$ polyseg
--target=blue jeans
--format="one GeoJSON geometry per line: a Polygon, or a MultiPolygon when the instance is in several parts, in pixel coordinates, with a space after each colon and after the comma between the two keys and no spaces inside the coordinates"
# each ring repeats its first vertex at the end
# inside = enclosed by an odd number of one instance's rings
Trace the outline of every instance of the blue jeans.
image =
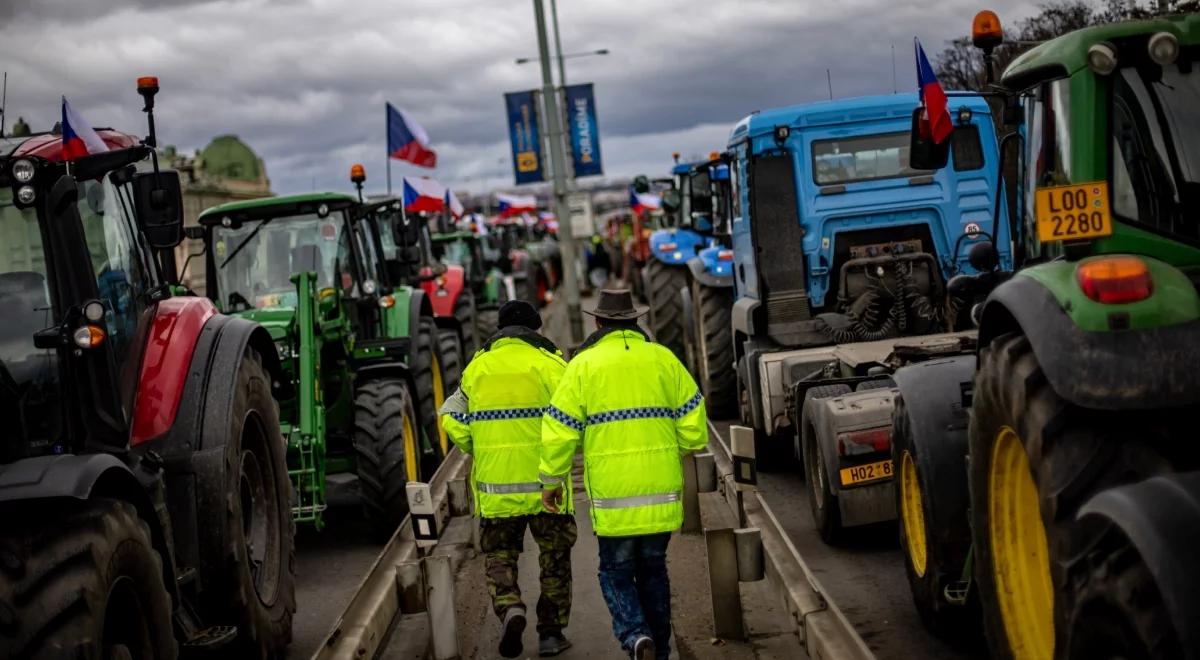
{"type": "Polygon", "coordinates": [[[657,660],[665,660],[669,657],[672,639],[670,589],[666,561],[666,554],[670,532],[650,535],[626,537],[599,537],[599,581],[604,599],[612,616],[614,634],[625,650],[631,653],[636,639],[641,636],[650,636],[655,642],[657,660]]]}

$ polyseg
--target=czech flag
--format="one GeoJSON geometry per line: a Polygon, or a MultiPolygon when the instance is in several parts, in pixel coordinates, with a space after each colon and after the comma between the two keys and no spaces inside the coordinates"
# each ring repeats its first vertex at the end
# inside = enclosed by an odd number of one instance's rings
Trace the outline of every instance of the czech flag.
{"type": "Polygon", "coordinates": [[[404,111],[387,102],[387,130],[389,158],[407,161],[421,167],[436,168],[437,156],[435,152],[427,148],[429,141],[428,135],[422,127],[404,111]]]}
{"type": "Polygon", "coordinates": [[[953,131],[953,123],[948,110],[947,99],[945,92],[937,78],[918,40],[914,38],[919,94],[924,110],[919,126],[922,137],[933,139],[935,143],[940,144],[946,140],[953,131]]]}
{"type": "Polygon", "coordinates": [[[508,217],[536,211],[537,205],[535,196],[511,195],[497,192],[496,195],[501,217],[508,217]]]}
{"type": "Polygon", "coordinates": [[[84,156],[108,151],[108,147],[88,122],[69,105],[67,99],[63,95],[62,100],[62,117],[61,128],[63,144],[63,159],[69,161],[73,161],[84,156]]]}
{"type": "Polygon", "coordinates": [[[428,213],[440,213],[444,210],[447,190],[441,183],[433,179],[424,177],[417,178],[403,177],[403,199],[405,211],[411,213],[423,212],[428,213]]]}
{"type": "Polygon", "coordinates": [[[630,205],[634,212],[640,214],[661,208],[661,200],[660,196],[649,193],[637,193],[631,186],[630,191],[630,205]]]}
{"type": "Polygon", "coordinates": [[[460,201],[448,186],[445,192],[445,197],[444,202],[445,206],[450,212],[453,218],[458,219],[463,216],[465,209],[460,201]]]}

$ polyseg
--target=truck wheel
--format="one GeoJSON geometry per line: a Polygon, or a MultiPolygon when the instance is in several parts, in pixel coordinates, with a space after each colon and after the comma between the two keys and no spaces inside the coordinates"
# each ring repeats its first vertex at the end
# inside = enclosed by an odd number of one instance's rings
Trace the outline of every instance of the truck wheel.
{"type": "Polygon", "coordinates": [[[129,502],[98,497],[92,500],[39,506],[26,502],[3,509],[4,532],[0,542],[0,658],[107,660],[122,657],[134,660],[173,659],[178,655],[171,622],[171,601],[163,580],[162,561],[152,545],[150,529],[129,502]]]}
{"type": "Polygon", "coordinates": [[[709,414],[717,418],[731,417],[737,410],[738,404],[737,373],[734,367],[734,350],[730,316],[732,307],[732,293],[730,289],[708,287],[694,280],[691,285],[696,323],[695,335],[697,339],[696,356],[698,377],[709,414]]]}
{"type": "MultiPolygon", "coordinates": [[[[482,338],[477,335],[477,312],[473,295],[470,291],[465,291],[460,294],[453,311],[454,316],[462,330],[461,363],[464,367],[468,363],[478,348],[482,338]]],[[[454,388],[447,388],[452,392],[454,388]]]]}
{"type": "Polygon", "coordinates": [[[442,436],[441,425],[437,413],[445,397],[443,377],[438,354],[438,329],[432,317],[421,317],[417,331],[413,337],[414,343],[412,369],[416,386],[416,407],[420,426],[429,444],[428,447],[431,452],[441,445],[442,436]]]}
{"type": "Polygon", "coordinates": [[[645,274],[647,289],[646,294],[649,301],[649,325],[656,342],[667,347],[681,360],[685,359],[683,340],[682,303],[679,294],[680,289],[687,286],[688,274],[686,267],[666,265],[656,259],[651,259],[645,270],[645,274]]]}
{"type": "Polygon", "coordinates": [[[407,513],[408,506],[405,486],[407,482],[421,480],[419,444],[411,394],[407,382],[398,378],[379,378],[358,385],[355,398],[355,423],[354,444],[362,504],[374,531],[381,537],[389,537],[407,513]]]}
{"type": "MultiPolygon", "coordinates": [[[[842,531],[839,506],[824,460],[825,449],[821,447],[816,428],[806,414],[796,415],[801,429],[801,451],[810,507],[814,525],[823,541],[831,545],[837,544],[842,531]]],[[[801,409],[802,413],[808,413],[810,401],[841,396],[852,392],[846,384],[816,386],[807,391],[801,409]]]]}
{"type": "MultiPolygon", "coordinates": [[[[896,473],[896,500],[900,545],[905,555],[906,574],[916,609],[925,627],[939,637],[965,641],[979,636],[978,600],[973,591],[964,606],[947,602],[943,589],[961,579],[968,549],[954,543],[952,535],[935,527],[935,506],[966,509],[960,502],[964,493],[939,487],[933,480],[935,475],[918,469],[918,457],[924,449],[919,438],[914,437],[910,415],[902,397],[897,396],[893,416],[892,454],[896,473]]],[[[965,456],[959,451],[960,469],[965,461],[965,456]]],[[[967,524],[965,510],[961,513],[963,525],[967,524]]]]}
{"type": "Polygon", "coordinates": [[[206,588],[202,598],[211,621],[238,626],[236,646],[239,657],[282,657],[292,635],[292,621],[295,610],[295,525],[292,513],[292,484],[287,468],[285,442],[280,433],[278,407],[271,393],[271,382],[256,351],[248,349],[237,370],[224,443],[224,473],[221,483],[198,483],[198,489],[214,498],[212,505],[199,507],[198,523],[202,533],[202,556],[219,558],[204,577],[206,588]]]}
{"type": "Polygon", "coordinates": [[[1073,610],[1072,594],[1051,579],[1051,565],[1069,566],[1085,549],[1087,540],[1075,518],[1078,508],[1099,490],[1170,471],[1172,463],[1163,457],[1189,450],[1180,446],[1179,438],[1195,436],[1184,425],[1184,414],[1161,411],[1140,414],[1127,411],[1098,411],[1075,408],[1058,397],[1046,379],[1025,336],[1011,333],[999,337],[981,349],[969,433],[969,468],[970,512],[976,578],[990,654],[995,658],[1053,656],[1056,642],[1065,642],[1069,613],[1073,610]]]}

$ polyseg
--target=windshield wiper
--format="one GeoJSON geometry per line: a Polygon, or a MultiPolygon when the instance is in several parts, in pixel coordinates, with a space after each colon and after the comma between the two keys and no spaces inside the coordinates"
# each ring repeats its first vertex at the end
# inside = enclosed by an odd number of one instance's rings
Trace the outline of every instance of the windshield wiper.
{"type": "Polygon", "coordinates": [[[219,268],[223,268],[250,242],[264,226],[274,219],[274,217],[268,217],[260,222],[258,226],[241,242],[236,247],[220,265],[219,268]]]}

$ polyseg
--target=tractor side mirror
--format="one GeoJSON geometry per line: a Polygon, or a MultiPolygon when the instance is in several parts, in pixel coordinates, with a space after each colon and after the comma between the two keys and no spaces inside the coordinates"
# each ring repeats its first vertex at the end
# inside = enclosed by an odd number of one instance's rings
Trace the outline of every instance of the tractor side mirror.
{"type": "Polygon", "coordinates": [[[920,127],[923,108],[919,107],[914,109],[912,116],[909,156],[909,168],[917,170],[937,170],[943,168],[948,162],[950,146],[950,138],[938,145],[932,138],[922,138],[920,127]]]}
{"type": "Polygon", "coordinates": [[[150,246],[155,249],[168,249],[177,246],[183,239],[183,200],[179,175],[177,171],[136,172],[131,180],[137,221],[150,246]]]}
{"type": "Polygon", "coordinates": [[[680,193],[677,189],[674,188],[663,191],[661,198],[662,207],[664,211],[672,214],[678,212],[682,204],[682,197],[680,193]]]}

